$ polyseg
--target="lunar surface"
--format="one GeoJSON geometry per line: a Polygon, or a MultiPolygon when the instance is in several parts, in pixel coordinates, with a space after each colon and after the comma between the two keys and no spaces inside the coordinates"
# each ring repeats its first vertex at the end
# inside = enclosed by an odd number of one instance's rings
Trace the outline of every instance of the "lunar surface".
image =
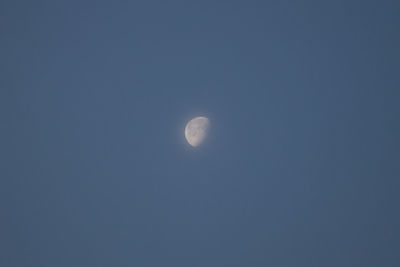
{"type": "Polygon", "coordinates": [[[210,124],[209,119],[205,117],[196,117],[188,122],[185,128],[185,135],[186,139],[191,146],[196,147],[200,145],[204,140],[207,136],[210,124]]]}

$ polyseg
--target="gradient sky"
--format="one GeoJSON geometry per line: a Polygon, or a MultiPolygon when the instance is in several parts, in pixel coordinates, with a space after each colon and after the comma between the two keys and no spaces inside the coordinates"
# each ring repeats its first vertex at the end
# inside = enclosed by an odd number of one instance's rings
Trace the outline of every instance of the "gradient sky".
{"type": "Polygon", "coordinates": [[[4,1],[0,5],[0,267],[83,267],[120,266],[155,267],[337,267],[400,266],[400,155],[400,73],[400,1],[394,1],[22,1],[4,1]],[[201,115],[210,117],[212,127],[209,136],[202,146],[194,149],[184,140],[184,126],[190,118],[201,115]]]}

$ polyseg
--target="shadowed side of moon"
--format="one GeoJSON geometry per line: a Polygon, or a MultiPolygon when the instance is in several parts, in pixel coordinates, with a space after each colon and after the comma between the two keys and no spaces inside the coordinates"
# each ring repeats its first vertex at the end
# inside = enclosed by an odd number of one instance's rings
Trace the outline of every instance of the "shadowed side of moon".
{"type": "Polygon", "coordinates": [[[209,119],[205,117],[196,117],[188,122],[185,128],[185,136],[187,141],[191,146],[196,147],[200,145],[204,140],[207,136],[210,125],[209,119]]]}

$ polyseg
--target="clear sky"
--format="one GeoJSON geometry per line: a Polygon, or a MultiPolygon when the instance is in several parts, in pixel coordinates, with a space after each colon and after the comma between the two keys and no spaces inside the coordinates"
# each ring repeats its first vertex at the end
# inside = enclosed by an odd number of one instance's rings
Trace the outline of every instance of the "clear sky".
{"type": "Polygon", "coordinates": [[[339,267],[400,266],[400,181],[400,103],[400,33],[400,1],[394,1],[55,1],[5,1],[0,4],[0,267],[97,267],[101,266],[170,267],[339,267]],[[201,146],[192,149],[183,138],[186,121],[196,116],[208,116],[211,123],[210,135],[201,146]]]}

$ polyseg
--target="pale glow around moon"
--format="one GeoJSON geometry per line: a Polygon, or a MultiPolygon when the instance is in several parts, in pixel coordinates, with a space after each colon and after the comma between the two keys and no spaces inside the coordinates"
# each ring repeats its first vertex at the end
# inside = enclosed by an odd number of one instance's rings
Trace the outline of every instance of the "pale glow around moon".
{"type": "Polygon", "coordinates": [[[210,125],[209,119],[205,117],[200,116],[193,119],[188,122],[185,128],[185,136],[187,141],[191,146],[196,147],[200,145],[204,140],[207,136],[210,125]]]}

